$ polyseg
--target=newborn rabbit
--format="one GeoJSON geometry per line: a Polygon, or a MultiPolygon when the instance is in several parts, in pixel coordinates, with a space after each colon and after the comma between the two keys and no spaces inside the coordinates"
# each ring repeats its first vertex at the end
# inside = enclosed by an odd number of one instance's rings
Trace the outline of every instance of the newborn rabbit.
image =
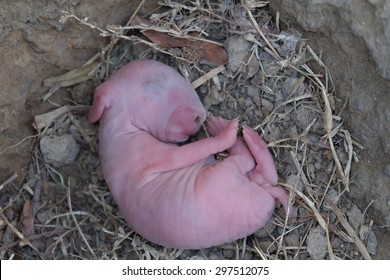
{"type": "Polygon", "coordinates": [[[99,149],[104,177],[121,212],[131,228],[145,238],[162,246],[186,249],[198,249],[223,244],[249,235],[265,225],[272,215],[277,201],[281,202],[287,213],[288,205],[288,196],[281,188],[276,186],[278,181],[277,173],[273,159],[262,139],[249,127],[243,128],[243,135],[248,147],[237,138],[238,120],[230,121],[213,117],[207,124],[211,137],[180,146],[175,143],[184,141],[197,132],[206,118],[206,113],[196,93],[188,82],[173,69],[159,62],[147,60],[138,60],[127,64],[96,89],[93,105],[89,114],[91,124],[100,120],[99,139],[99,149]],[[226,150],[230,155],[222,160],[215,160],[213,155],[226,150]]]}

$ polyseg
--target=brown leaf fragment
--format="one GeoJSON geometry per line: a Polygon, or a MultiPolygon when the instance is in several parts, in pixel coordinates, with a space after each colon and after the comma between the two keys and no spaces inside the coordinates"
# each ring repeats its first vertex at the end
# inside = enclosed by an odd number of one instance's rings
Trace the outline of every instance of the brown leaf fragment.
{"type": "Polygon", "coordinates": [[[215,44],[210,43],[201,41],[197,41],[201,43],[199,47],[201,49],[204,51],[204,58],[210,61],[216,65],[218,65],[217,66],[226,64],[228,61],[228,55],[225,49],[222,47],[215,44]]]}
{"type": "Polygon", "coordinates": [[[159,46],[165,48],[186,47],[190,44],[188,41],[184,39],[174,37],[162,32],[160,32],[153,30],[145,30],[141,32],[154,43],[159,46]]]}
{"type": "Polygon", "coordinates": [[[34,224],[33,209],[31,200],[27,199],[25,203],[23,209],[21,216],[22,232],[25,238],[28,239],[32,236],[35,235],[34,224]]]}
{"type": "MultiPolygon", "coordinates": [[[[149,39],[154,43],[160,47],[165,48],[185,48],[193,51],[198,53],[202,57],[217,66],[226,64],[228,61],[228,55],[226,51],[223,47],[216,43],[206,40],[199,35],[193,36],[189,38],[180,38],[176,37],[164,32],[160,32],[155,30],[143,30],[142,33],[149,39]]],[[[153,27],[153,23],[146,19],[136,15],[132,21],[132,24],[138,24],[142,25],[146,27],[153,27]]]]}

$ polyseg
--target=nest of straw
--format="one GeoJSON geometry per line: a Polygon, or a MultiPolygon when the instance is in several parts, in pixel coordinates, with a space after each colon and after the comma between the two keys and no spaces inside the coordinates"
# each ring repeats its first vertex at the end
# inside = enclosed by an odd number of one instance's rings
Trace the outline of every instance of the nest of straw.
{"type": "MultiPolygon", "coordinates": [[[[229,259],[370,259],[370,253],[367,245],[372,237],[370,219],[363,212],[359,223],[351,223],[344,214],[352,204],[343,194],[349,191],[351,165],[357,158],[355,147],[362,148],[343,126],[342,114],[344,106],[335,96],[331,75],[321,58],[293,28],[282,29],[278,15],[275,20],[267,10],[265,1],[242,1],[241,5],[229,0],[216,3],[201,0],[176,2],[165,0],[160,2],[160,8],[143,17],[150,24],[134,23],[137,11],[130,18],[126,25],[99,27],[89,19],[82,19],[70,11],[65,11],[62,20],[74,20],[95,29],[110,40],[104,48],[81,67],[44,81],[51,90],[42,98],[57,108],[35,118],[35,128],[39,132],[26,181],[17,192],[7,189],[14,177],[3,183],[0,190],[10,198],[0,211],[0,259],[229,259]],[[87,123],[86,116],[92,97],[94,88],[127,62],[139,58],[149,58],[159,60],[179,70],[197,89],[208,113],[230,119],[238,117],[241,124],[254,127],[267,142],[277,165],[281,184],[290,194],[290,201],[298,211],[293,221],[287,222],[282,211],[277,211],[265,228],[248,237],[229,244],[201,250],[179,250],[164,248],[146,241],[127,226],[113,201],[103,177],[97,152],[97,127],[87,123]],[[202,41],[225,49],[229,57],[228,64],[217,66],[201,52],[185,46],[167,46],[149,40],[148,31],[167,35],[178,40],[202,41]],[[56,139],[71,134],[77,147],[77,159],[53,159],[42,151],[42,138],[56,139]],[[60,106],[50,99],[58,89],[65,87],[70,91],[72,99],[63,101],[68,105],[60,106]]],[[[201,132],[197,137],[205,137],[201,132]]]]}

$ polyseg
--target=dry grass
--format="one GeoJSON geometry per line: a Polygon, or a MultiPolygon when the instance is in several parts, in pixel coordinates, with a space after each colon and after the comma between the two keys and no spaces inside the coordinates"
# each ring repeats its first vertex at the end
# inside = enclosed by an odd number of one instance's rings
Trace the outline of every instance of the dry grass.
{"type": "MultiPolygon", "coordinates": [[[[87,123],[85,114],[88,107],[73,98],[66,106],[53,105],[59,108],[34,119],[39,138],[50,135],[73,134],[81,147],[77,161],[62,167],[55,167],[44,160],[37,140],[32,156],[33,162],[23,185],[18,193],[6,192],[7,186],[15,180],[16,174],[0,185],[0,192],[9,195],[9,202],[0,210],[0,259],[7,259],[202,259],[302,259],[315,258],[315,247],[309,240],[318,225],[322,231],[319,242],[325,241],[326,259],[370,258],[364,242],[342,213],[345,203],[351,203],[342,195],[349,191],[351,166],[357,158],[354,148],[357,144],[343,126],[341,114],[343,107],[335,96],[331,75],[318,54],[307,45],[297,32],[291,29],[280,32],[279,16],[275,22],[266,10],[266,1],[244,1],[242,6],[233,6],[234,1],[226,1],[221,5],[206,1],[183,1],[179,3],[166,0],[159,3],[163,7],[149,15],[150,19],[158,23],[154,26],[131,25],[133,14],[125,26],[97,27],[91,20],[81,19],[70,11],[65,11],[62,21],[75,20],[100,32],[102,36],[110,38],[110,43],[81,67],[63,75],[44,81],[53,88],[43,97],[48,103],[58,89],[82,83],[90,86],[84,93],[92,96],[94,86],[128,61],[141,57],[157,59],[176,67],[197,88],[208,112],[227,118],[239,117],[242,124],[253,126],[268,142],[278,167],[281,185],[290,192],[290,200],[297,212],[295,218],[289,222],[278,212],[266,228],[254,235],[223,246],[201,250],[177,250],[165,248],[149,243],[128,228],[112,199],[101,173],[97,150],[97,129],[87,123]],[[232,69],[232,65],[215,67],[203,62],[201,57],[184,48],[161,48],[142,36],[142,30],[155,30],[178,38],[197,39],[192,34],[196,32],[205,36],[202,40],[222,43],[233,36],[245,42],[242,53],[229,53],[231,61],[237,55],[240,61],[238,69],[232,69]]],[[[361,224],[367,224],[367,217],[361,224]]]]}

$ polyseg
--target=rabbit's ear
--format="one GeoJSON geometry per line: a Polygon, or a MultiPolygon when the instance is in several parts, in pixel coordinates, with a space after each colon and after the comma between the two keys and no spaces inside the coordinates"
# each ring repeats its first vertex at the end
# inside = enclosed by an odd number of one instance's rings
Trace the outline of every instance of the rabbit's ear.
{"type": "Polygon", "coordinates": [[[89,112],[88,120],[90,123],[94,123],[98,121],[101,117],[105,108],[109,107],[111,103],[113,93],[109,90],[110,87],[106,84],[108,83],[104,83],[98,87],[95,91],[93,104],[89,112]]]}

